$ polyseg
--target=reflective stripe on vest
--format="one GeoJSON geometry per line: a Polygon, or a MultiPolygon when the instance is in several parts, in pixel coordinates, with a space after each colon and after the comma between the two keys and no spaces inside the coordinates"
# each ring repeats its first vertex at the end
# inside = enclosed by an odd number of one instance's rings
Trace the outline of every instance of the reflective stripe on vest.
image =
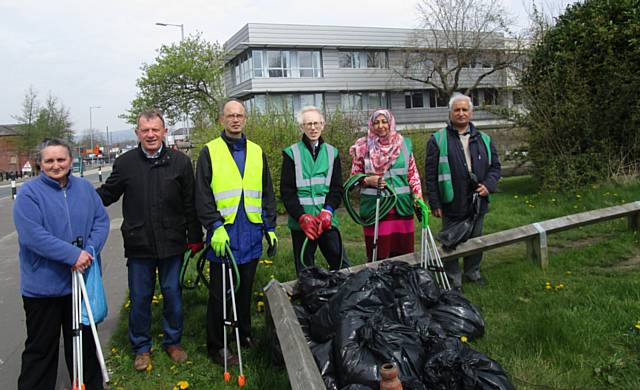
{"type": "MultiPolygon", "coordinates": [[[[319,147],[318,153],[315,160],[304,142],[301,141],[284,149],[284,151],[294,162],[295,177],[297,192],[299,203],[303,206],[304,212],[315,216],[319,214],[325,204],[326,196],[329,192],[334,166],[335,159],[338,152],[336,148],[331,145],[323,142],[319,147]]],[[[300,228],[298,222],[289,215],[289,228],[299,230],[300,228]]],[[[332,221],[332,226],[337,226],[337,221],[334,214],[332,221]]]]}
{"type": "MultiPolygon", "coordinates": [[[[408,168],[411,155],[411,142],[408,138],[404,138],[400,155],[389,169],[385,172],[383,176],[386,180],[388,185],[394,190],[397,196],[396,210],[399,215],[408,216],[413,214],[413,202],[411,196],[411,191],[408,179],[408,168]]],[[[365,187],[360,189],[361,197],[360,214],[363,218],[368,217],[375,208],[375,199],[377,195],[377,188],[365,187]]],[[[383,191],[382,196],[385,196],[383,191]]]]}
{"type": "MultiPolygon", "coordinates": [[[[453,201],[454,193],[451,175],[451,170],[448,157],[448,137],[446,127],[433,134],[439,149],[438,170],[438,182],[440,198],[443,203],[449,203],[453,201]]],[[[492,157],[490,146],[491,138],[485,133],[478,130],[479,133],[487,151],[489,165],[491,165],[492,157]]]]}
{"type": "Polygon", "coordinates": [[[244,176],[242,177],[225,141],[220,136],[206,144],[210,154],[212,174],[211,187],[216,205],[224,220],[224,224],[234,224],[241,198],[243,200],[245,211],[250,222],[255,223],[262,223],[262,184],[263,164],[262,151],[260,147],[251,141],[247,140],[244,176]]]}

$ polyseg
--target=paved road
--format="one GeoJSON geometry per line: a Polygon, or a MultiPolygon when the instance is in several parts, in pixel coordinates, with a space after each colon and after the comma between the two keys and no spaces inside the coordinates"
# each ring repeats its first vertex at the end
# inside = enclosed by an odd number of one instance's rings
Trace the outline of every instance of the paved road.
{"type": "MultiPolygon", "coordinates": [[[[12,210],[13,200],[9,197],[0,196],[0,389],[12,389],[16,388],[20,367],[21,355],[26,337],[26,331],[24,313],[19,285],[18,244],[12,217],[12,210]]],[[[119,230],[122,221],[121,210],[121,203],[117,202],[107,209],[111,220],[111,233],[102,253],[104,284],[107,293],[109,306],[109,314],[107,318],[99,327],[100,339],[106,356],[108,352],[108,341],[117,324],[120,308],[124,301],[127,290],[127,276],[123,253],[122,237],[119,230]]],[[[70,383],[64,361],[61,356],[59,363],[58,372],[58,385],[56,390],[65,390],[70,388],[70,383]]]]}
{"type": "MultiPolygon", "coordinates": [[[[6,180],[0,181],[0,199],[8,197],[10,198],[12,193],[11,188],[11,182],[6,180]]],[[[97,183],[99,180],[99,174],[97,166],[96,168],[90,168],[85,171],[84,176],[89,181],[97,183]]],[[[103,182],[108,177],[111,171],[111,166],[105,166],[101,168],[103,182]]],[[[20,187],[25,180],[19,179],[16,183],[17,190],[18,192],[20,187]]],[[[77,176],[80,174],[74,174],[77,176]]]]}

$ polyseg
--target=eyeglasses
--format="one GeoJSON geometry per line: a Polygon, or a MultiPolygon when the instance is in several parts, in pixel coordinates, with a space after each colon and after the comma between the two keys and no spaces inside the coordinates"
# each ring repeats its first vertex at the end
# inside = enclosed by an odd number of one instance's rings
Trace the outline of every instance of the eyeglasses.
{"type": "Polygon", "coordinates": [[[224,116],[227,118],[237,120],[243,119],[246,116],[243,114],[228,114],[224,116]]]}
{"type": "Polygon", "coordinates": [[[308,128],[306,129],[318,128],[324,125],[324,122],[305,122],[307,123],[303,123],[303,127],[308,128]]]}

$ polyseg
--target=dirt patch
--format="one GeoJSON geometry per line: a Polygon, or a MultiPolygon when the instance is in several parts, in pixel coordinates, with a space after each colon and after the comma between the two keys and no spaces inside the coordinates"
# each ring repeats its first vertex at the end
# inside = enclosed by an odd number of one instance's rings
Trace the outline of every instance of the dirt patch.
{"type": "Polygon", "coordinates": [[[549,245],[549,250],[551,254],[555,254],[564,251],[568,249],[576,249],[585,247],[597,244],[606,241],[611,238],[608,236],[600,236],[596,237],[588,237],[570,240],[565,240],[549,245]]]}
{"type": "Polygon", "coordinates": [[[622,262],[614,264],[609,267],[607,267],[607,269],[619,271],[626,271],[638,269],[640,268],[640,255],[637,255],[633,257],[622,262]]]}

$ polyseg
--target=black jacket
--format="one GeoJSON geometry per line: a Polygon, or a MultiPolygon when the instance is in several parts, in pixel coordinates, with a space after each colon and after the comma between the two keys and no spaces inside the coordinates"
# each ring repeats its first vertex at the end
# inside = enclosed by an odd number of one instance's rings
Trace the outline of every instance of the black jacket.
{"type": "MultiPolygon", "coordinates": [[[[451,171],[451,175],[454,192],[454,200],[449,203],[442,203],[438,187],[438,171],[439,149],[434,136],[429,139],[427,146],[427,154],[425,166],[426,185],[430,207],[435,210],[441,208],[447,217],[458,218],[463,218],[469,215],[471,210],[471,201],[474,190],[468,170],[463,148],[456,129],[450,123],[447,128],[448,159],[451,171]]],[[[485,145],[478,131],[471,122],[469,128],[470,132],[469,147],[471,157],[472,171],[477,177],[479,183],[484,184],[490,193],[495,192],[501,175],[501,165],[493,139],[490,146],[492,156],[490,165],[485,145]]],[[[480,213],[485,214],[488,210],[488,197],[480,197],[481,201],[480,213]]]]}
{"type": "Polygon", "coordinates": [[[107,180],[97,191],[105,206],[115,203],[124,193],[122,209],[124,220],[121,227],[124,240],[125,258],[164,258],[184,254],[186,243],[202,242],[202,230],[196,216],[194,201],[194,176],[191,161],[185,154],[169,149],[164,144],[159,158],[150,159],[146,157],[140,146],[122,155],[115,160],[111,174],[107,180]]]}
{"type": "MultiPolygon", "coordinates": [[[[304,209],[299,201],[295,177],[295,165],[293,160],[283,151],[283,159],[281,171],[281,177],[280,188],[282,200],[287,211],[296,221],[305,213],[304,209]]],[[[330,184],[329,192],[325,198],[325,206],[330,206],[334,212],[339,207],[342,199],[343,191],[343,183],[341,173],[341,165],[339,155],[336,155],[334,162],[333,172],[330,184]]],[[[303,142],[312,155],[314,160],[317,158],[317,151],[319,151],[319,147],[324,141],[320,138],[315,155],[312,149],[308,137],[303,135],[303,142]]]]}

